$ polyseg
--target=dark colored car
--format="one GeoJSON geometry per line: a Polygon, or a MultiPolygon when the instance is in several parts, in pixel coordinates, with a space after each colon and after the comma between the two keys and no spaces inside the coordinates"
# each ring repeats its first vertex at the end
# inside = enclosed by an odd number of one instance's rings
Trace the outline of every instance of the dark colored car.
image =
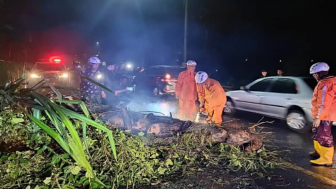
{"type": "Polygon", "coordinates": [[[27,75],[27,79],[28,87],[32,87],[33,86],[43,79],[44,79],[48,80],[51,85],[58,86],[69,87],[71,83],[70,75],[69,71],[66,67],[60,60],[61,59],[54,59],[51,63],[51,61],[43,61],[36,62],[32,68],[27,75]]]}
{"type": "Polygon", "coordinates": [[[135,75],[133,81],[136,87],[136,91],[144,91],[149,92],[155,95],[168,94],[174,94],[175,92],[175,87],[178,76],[183,70],[184,72],[186,68],[184,68],[179,66],[159,65],[155,65],[157,66],[152,66],[145,69],[135,75]]]}

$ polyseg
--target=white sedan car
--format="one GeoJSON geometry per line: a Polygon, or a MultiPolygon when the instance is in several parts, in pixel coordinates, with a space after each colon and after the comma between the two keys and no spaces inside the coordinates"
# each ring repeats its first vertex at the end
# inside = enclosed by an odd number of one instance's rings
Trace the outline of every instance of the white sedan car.
{"type": "Polygon", "coordinates": [[[227,96],[228,100],[223,113],[230,114],[234,114],[236,110],[246,111],[261,114],[267,116],[286,120],[287,124],[290,129],[300,132],[305,132],[311,130],[313,121],[310,110],[311,108],[311,101],[313,94],[313,90],[317,83],[314,78],[304,77],[267,77],[256,80],[240,90],[227,92],[227,96]]]}

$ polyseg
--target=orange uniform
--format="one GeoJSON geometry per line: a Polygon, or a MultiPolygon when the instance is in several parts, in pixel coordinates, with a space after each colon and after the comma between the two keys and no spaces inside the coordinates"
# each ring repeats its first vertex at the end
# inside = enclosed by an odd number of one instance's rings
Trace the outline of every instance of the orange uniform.
{"type": "Polygon", "coordinates": [[[333,161],[334,151],[334,143],[333,136],[331,131],[333,126],[333,121],[336,121],[336,77],[332,76],[327,76],[319,81],[314,91],[312,102],[312,108],[311,110],[313,119],[318,119],[321,121],[317,127],[313,127],[312,134],[312,139],[314,140],[314,144],[315,152],[309,153],[312,155],[317,155],[319,158],[315,160],[311,160],[310,162],[317,165],[331,165],[333,161]]]}
{"type": "Polygon", "coordinates": [[[197,87],[198,96],[200,103],[204,102],[204,111],[208,113],[209,116],[207,120],[209,122],[215,122],[215,124],[220,125],[221,125],[222,121],[222,114],[227,100],[225,91],[219,82],[213,79],[207,79],[209,80],[207,84],[203,85],[198,84],[197,87]]]}
{"type": "Polygon", "coordinates": [[[179,115],[180,119],[184,119],[189,120],[193,122],[196,111],[196,106],[195,102],[197,99],[197,94],[195,78],[196,73],[192,71],[187,70],[180,73],[177,80],[175,88],[175,94],[176,96],[179,100],[179,115]]]}
{"type": "Polygon", "coordinates": [[[312,111],[312,116],[314,119],[319,118],[320,120],[329,121],[336,121],[336,77],[331,76],[326,78],[319,81],[314,91],[312,102],[312,106],[311,113],[312,111]]]}

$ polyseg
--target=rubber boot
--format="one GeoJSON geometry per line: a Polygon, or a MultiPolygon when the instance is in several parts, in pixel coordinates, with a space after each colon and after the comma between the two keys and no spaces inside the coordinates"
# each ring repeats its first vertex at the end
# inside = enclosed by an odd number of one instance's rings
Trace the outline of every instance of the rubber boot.
{"type": "Polygon", "coordinates": [[[315,151],[309,153],[310,156],[313,157],[320,157],[319,152],[318,153],[319,149],[319,144],[318,146],[319,143],[318,142],[314,140],[314,147],[315,151]]]}
{"type": "Polygon", "coordinates": [[[318,152],[319,152],[320,156],[320,158],[316,160],[311,160],[310,162],[313,164],[318,165],[331,166],[332,164],[334,152],[334,147],[324,147],[319,144],[318,145],[320,149],[318,152]]]}

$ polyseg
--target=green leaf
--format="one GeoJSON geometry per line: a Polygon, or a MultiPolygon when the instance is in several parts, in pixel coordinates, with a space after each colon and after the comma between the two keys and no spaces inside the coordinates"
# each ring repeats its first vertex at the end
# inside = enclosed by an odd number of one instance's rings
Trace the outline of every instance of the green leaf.
{"type": "Polygon", "coordinates": [[[111,148],[113,152],[114,156],[114,157],[117,161],[117,156],[115,144],[112,133],[112,131],[103,125],[99,123],[98,123],[93,120],[75,112],[65,108],[61,107],[60,107],[64,112],[66,114],[72,118],[75,119],[79,120],[86,123],[87,124],[97,128],[98,129],[107,132],[111,148]]]}
{"type": "Polygon", "coordinates": [[[59,117],[53,109],[46,103],[50,101],[50,100],[44,96],[41,95],[35,92],[32,92],[33,97],[37,98],[34,100],[36,101],[44,107],[46,108],[46,110],[45,112],[56,128],[61,135],[67,143],[67,137],[65,129],[59,121],[59,117]]]}
{"type": "Polygon", "coordinates": [[[42,122],[38,119],[34,117],[33,116],[28,114],[27,116],[35,123],[40,127],[49,135],[60,144],[61,148],[62,147],[68,154],[70,150],[68,144],[62,139],[60,135],[48,126],[42,122]]]}
{"type": "Polygon", "coordinates": [[[40,154],[47,149],[47,146],[45,144],[43,147],[38,150],[37,154],[40,154]]]}
{"type": "Polygon", "coordinates": [[[87,126],[85,122],[82,122],[83,136],[83,140],[85,147],[86,150],[89,155],[89,148],[88,150],[89,147],[88,146],[86,136],[87,138],[86,131],[86,126],[87,126]]]}
{"type": "Polygon", "coordinates": [[[87,177],[83,176],[82,176],[78,182],[80,184],[84,183],[87,179],[87,177]]]}
{"type": "Polygon", "coordinates": [[[117,155],[114,139],[112,133],[112,131],[111,131],[107,132],[107,133],[109,140],[112,151],[114,156],[115,160],[117,160],[117,155]]]}
{"type": "Polygon", "coordinates": [[[158,170],[159,174],[162,175],[166,172],[167,169],[165,168],[159,167],[158,170]]]}
{"type": "Polygon", "coordinates": [[[166,161],[166,165],[168,168],[171,164],[172,167],[173,163],[171,159],[167,159],[166,161]]]}
{"type": "Polygon", "coordinates": [[[65,153],[66,154],[62,154],[61,157],[65,159],[68,159],[70,157],[69,154],[65,153]]]}
{"type": "Polygon", "coordinates": [[[0,157],[0,160],[4,162],[8,160],[9,157],[4,155],[0,157]]]}
{"type": "Polygon", "coordinates": [[[84,102],[79,100],[57,100],[56,102],[64,103],[73,104],[79,104],[85,116],[89,118],[90,117],[89,112],[84,102]]]}
{"type": "Polygon", "coordinates": [[[55,154],[52,158],[51,164],[52,163],[54,165],[60,162],[61,159],[56,155],[55,154]]]}
{"type": "Polygon", "coordinates": [[[142,136],[141,137],[145,135],[145,133],[141,132],[140,133],[139,131],[138,136],[142,136]]]}
{"type": "Polygon", "coordinates": [[[48,101],[48,103],[57,113],[60,117],[64,125],[65,125],[74,141],[76,145],[79,149],[81,151],[85,150],[84,149],[81,141],[79,137],[78,133],[75,128],[71,121],[70,120],[67,116],[65,112],[59,107],[62,107],[50,101],[48,101]]]}
{"type": "Polygon", "coordinates": [[[46,177],[47,178],[43,181],[47,186],[51,181],[51,177],[46,177]]]}
{"type": "Polygon", "coordinates": [[[22,118],[12,118],[12,123],[15,124],[24,122],[24,119],[22,118]]]}
{"type": "Polygon", "coordinates": [[[237,156],[234,154],[232,154],[231,157],[231,159],[237,159],[237,156]]]}
{"type": "Polygon", "coordinates": [[[62,95],[59,91],[59,90],[55,88],[55,87],[50,84],[48,84],[49,86],[52,90],[57,96],[57,98],[60,102],[62,99],[62,95]]]}
{"type": "Polygon", "coordinates": [[[47,81],[43,79],[44,80],[42,80],[32,87],[31,90],[34,91],[42,87],[47,81]]]}
{"type": "Polygon", "coordinates": [[[70,170],[73,175],[77,175],[81,170],[81,167],[77,166],[72,166],[70,169],[70,170]]]}
{"type": "Polygon", "coordinates": [[[23,163],[21,164],[29,162],[30,160],[23,158],[20,159],[20,163],[23,163]]]}

